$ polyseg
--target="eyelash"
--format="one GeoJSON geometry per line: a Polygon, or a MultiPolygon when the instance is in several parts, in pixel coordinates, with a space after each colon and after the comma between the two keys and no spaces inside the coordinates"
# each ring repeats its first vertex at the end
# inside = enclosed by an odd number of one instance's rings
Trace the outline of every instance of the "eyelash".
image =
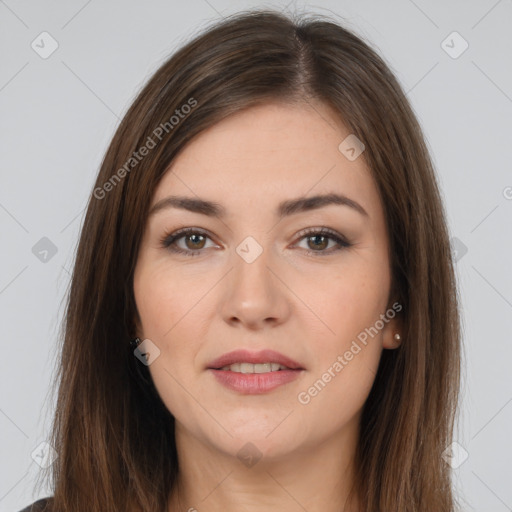
{"type": "MultiPolygon", "coordinates": [[[[334,231],[325,227],[319,228],[308,228],[299,232],[300,240],[313,236],[325,236],[330,239],[335,241],[339,247],[334,249],[318,251],[306,250],[307,255],[321,256],[325,256],[350,247],[354,244],[349,242],[343,237],[334,231]]],[[[171,233],[166,233],[160,240],[161,246],[174,253],[178,253],[188,256],[199,256],[204,249],[192,250],[186,250],[179,248],[174,245],[178,240],[192,234],[196,234],[204,236],[211,239],[207,233],[201,229],[191,228],[184,228],[171,233]]]]}

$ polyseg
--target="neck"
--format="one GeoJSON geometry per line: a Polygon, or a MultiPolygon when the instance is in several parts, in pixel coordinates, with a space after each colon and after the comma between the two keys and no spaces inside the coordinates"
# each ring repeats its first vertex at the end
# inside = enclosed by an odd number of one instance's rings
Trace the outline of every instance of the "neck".
{"type": "Polygon", "coordinates": [[[222,452],[192,436],[176,422],[176,437],[180,471],[176,487],[171,494],[169,512],[196,512],[202,510],[213,512],[226,512],[244,510],[244,512],[277,511],[298,512],[322,510],[322,512],[359,512],[359,503],[355,495],[351,504],[348,499],[353,481],[353,465],[357,440],[357,428],[348,428],[327,441],[297,450],[280,457],[264,456],[252,465],[246,465],[234,455],[222,452]]]}

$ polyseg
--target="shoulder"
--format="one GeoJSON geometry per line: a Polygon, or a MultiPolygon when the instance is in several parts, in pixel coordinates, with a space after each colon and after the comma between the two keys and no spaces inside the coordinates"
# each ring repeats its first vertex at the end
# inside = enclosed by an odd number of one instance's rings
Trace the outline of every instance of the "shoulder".
{"type": "Polygon", "coordinates": [[[53,512],[52,503],[53,499],[50,497],[46,498],[40,499],[20,511],[21,512],[53,512]]]}

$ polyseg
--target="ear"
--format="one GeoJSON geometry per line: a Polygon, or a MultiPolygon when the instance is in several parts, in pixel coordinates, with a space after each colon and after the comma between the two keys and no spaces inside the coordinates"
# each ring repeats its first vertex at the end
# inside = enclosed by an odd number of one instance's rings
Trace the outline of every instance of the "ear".
{"type": "Polygon", "coordinates": [[[390,306],[387,311],[386,315],[390,319],[385,324],[382,333],[382,343],[384,349],[395,349],[402,345],[404,336],[402,307],[398,301],[392,301],[390,306]],[[396,334],[400,335],[400,339],[396,340],[395,336],[396,334]],[[390,312],[394,312],[394,316],[391,318],[390,312]],[[396,308],[393,307],[394,304],[396,308]]]}

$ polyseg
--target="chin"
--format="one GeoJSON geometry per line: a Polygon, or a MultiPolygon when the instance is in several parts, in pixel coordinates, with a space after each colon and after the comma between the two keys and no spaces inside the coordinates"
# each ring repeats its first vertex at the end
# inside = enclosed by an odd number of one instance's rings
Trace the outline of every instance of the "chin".
{"type": "Polygon", "coordinates": [[[288,455],[297,449],[300,444],[296,434],[285,429],[279,432],[279,422],[275,422],[271,424],[266,424],[263,429],[252,426],[247,426],[229,430],[233,437],[224,437],[222,449],[243,462],[245,458],[264,458],[268,461],[272,459],[278,459],[288,455]]]}

